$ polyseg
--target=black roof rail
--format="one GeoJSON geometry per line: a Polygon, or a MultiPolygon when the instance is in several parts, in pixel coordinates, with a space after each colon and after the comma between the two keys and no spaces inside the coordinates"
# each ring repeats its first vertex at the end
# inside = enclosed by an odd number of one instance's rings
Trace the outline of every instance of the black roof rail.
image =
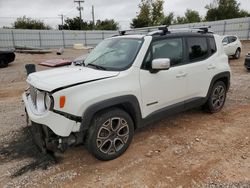
{"type": "Polygon", "coordinates": [[[154,31],[148,33],[147,36],[153,36],[158,35],[162,36],[167,34],[170,33],[170,32],[167,25],[162,25],[164,26],[160,26],[159,25],[158,30],[154,31]]]}
{"type": "Polygon", "coordinates": [[[119,31],[119,35],[125,35],[126,33],[125,29],[124,31],[119,31]]]}
{"type": "MultiPolygon", "coordinates": [[[[195,32],[203,34],[210,33],[214,33],[208,29],[212,28],[210,27],[212,26],[208,26],[192,27],[186,28],[170,29],[169,31],[169,26],[165,25],[163,25],[159,26],[147,27],[134,29],[124,30],[120,30],[118,35],[114,35],[113,37],[117,36],[130,35],[126,32],[143,31],[148,30],[149,33],[145,35],[150,36],[162,36],[171,33],[175,31],[195,32]],[[149,32],[149,31],[153,29],[157,29],[155,31],[149,32]]],[[[131,34],[133,34],[132,32],[131,34]]]]}
{"type": "Polygon", "coordinates": [[[196,32],[203,33],[214,33],[208,29],[212,28],[210,27],[212,26],[203,26],[199,27],[194,27],[191,29],[197,29],[198,31],[196,32]],[[200,31],[199,32],[199,30],[200,30],[200,31]]]}
{"type": "Polygon", "coordinates": [[[158,30],[163,31],[164,34],[167,34],[169,32],[167,24],[166,26],[160,27],[159,26],[158,30]]]}

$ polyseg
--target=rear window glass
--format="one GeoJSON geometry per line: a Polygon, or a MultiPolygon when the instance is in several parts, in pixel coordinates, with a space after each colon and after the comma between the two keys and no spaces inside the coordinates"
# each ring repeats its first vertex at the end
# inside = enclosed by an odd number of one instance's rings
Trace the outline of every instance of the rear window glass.
{"type": "Polygon", "coordinates": [[[206,38],[204,37],[189,37],[187,40],[188,45],[189,57],[190,62],[193,62],[202,60],[207,58],[209,53],[208,51],[208,47],[206,38]]]}
{"type": "Polygon", "coordinates": [[[208,39],[210,47],[211,53],[212,54],[214,54],[217,50],[215,40],[216,39],[212,38],[209,37],[208,39]]]}

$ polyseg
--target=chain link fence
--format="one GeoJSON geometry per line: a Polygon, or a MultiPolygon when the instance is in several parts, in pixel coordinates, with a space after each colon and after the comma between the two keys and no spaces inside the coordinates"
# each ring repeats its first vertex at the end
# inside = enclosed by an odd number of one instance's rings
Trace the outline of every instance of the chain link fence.
{"type": "MultiPolygon", "coordinates": [[[[0,29],[0,48],[13,48],[17,46],[39,47],[44,48],[72,47],[76,43],[81,43],[87,46],[96,46],[99,42],[108,37],[119,34],[118,31],[74,31],[66,30],[62,31],[54,30],[30,30],[8,29],[0,29]]],[[[169,27],[170,29],[189,28],[205,26],[211,26],[211,30],[220,35],[236,35],[242,40],[250,40],[250,17],[245,17],[247,18],[242,18],[226,20],[210,22],[204,22],[188,24],[177,25],[173,25],[169,27]]],[[[136,29],[127,33],[145,34],[151,31],[156,30],[156,28],[150,28],[146,29],[136,29]]]]}

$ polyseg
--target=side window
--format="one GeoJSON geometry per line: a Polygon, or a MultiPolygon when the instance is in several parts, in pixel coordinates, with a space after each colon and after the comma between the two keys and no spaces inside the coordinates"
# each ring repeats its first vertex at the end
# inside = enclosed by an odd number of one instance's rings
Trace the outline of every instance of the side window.
{"type": "Polygon", "coordinates": [[[189,57],[190,62],[193,62],[202,60],[207,58],[209,54],[208,49],[207,41],[205,37],[188,37],[187,40],[188,47],[189,57]]]}
{"type": "Polygon", "coordinates": [[[172,38],[170,39],[166,39],[153,42],[152,47],[152,59],[165,58],[169,58],[171,66],[175,66],[181,64],[183,61],[183,45],[182,38],[172,38]]]}
{"type": "Polygon", "coordinates": [[[229,43],[228,38],[229,37],[225,37],[222,41],[222,43],[228,44],[229,43]]]}
{"type": "Polygon", "coordinates": [[[217,50],[215,40],[214,38],[209,37],[208,40],[210,46],[211,54],[214,54],[217,50]]]}
{"type": "Polygon", "coordinates": [[[229,39],[229,43],[232,43],[236,41],[238,39],[234,36],[230,36],[229,39]]]}

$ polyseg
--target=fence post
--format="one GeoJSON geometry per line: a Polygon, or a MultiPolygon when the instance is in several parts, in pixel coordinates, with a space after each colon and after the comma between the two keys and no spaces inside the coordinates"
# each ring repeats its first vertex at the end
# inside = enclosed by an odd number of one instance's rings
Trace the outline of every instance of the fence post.
{"type": "Polygon", "coordinates": [[[104,40],[104,32],[102,30],[102,40],[104,40]]]}
{"type": "Polygon", "coordinates": [[[249,24],[248,31],[247,40],[249,40],[250,34],[250,18],[249,20],[249,24]]]}
{"type": "Polygon", "coordinates": [[[62,31],[62,36],[63,42],[63,46],[65,49],[65,40],[64,31],[62,31]]]}
{"type": "Polygon", "coordinates": [[[85,46],[87,46],[87,34],[85,30],[84,34],[85,38],[85,46]]]}
{"type": "Polygon", "coordinates": [[[15,48],[15,41],[14,34],[13,30],[11,30],[12,40],[13,48],[15,48]]]}
{"type": "Polygon", "coordinates": [[[225,35],[227,22],[226,21],[224,22],[223,35],[225,35]]]}
{"type": "Polygon", "coordinates": [[[41,48],[42,46],[41,33],[39,30],[39,42],[41,48]]]}

